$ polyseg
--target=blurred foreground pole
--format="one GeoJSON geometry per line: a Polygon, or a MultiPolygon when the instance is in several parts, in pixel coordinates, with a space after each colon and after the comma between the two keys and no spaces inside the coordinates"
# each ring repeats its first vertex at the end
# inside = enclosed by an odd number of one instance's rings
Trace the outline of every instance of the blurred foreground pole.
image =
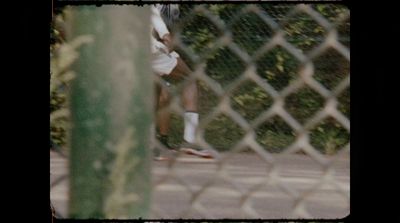
{"type": "Polygon", "coordinates": [[[150,128],[152,116],[152,86],[149,56],[149,26],[150,12],[149,7],[145,7],[122,5],[105,5],[100,7],[92,6],[80,6],[71,8],[70,33],[68,38],[72,41],[80,38],[92,41],[79,47],[79,56],[74,65],[74,70],[76,77],[72,85],[71,102],[72,121],[70,171],[70,190],[69,217],[79,219],[93,218],[110,219],[120,219],[147,218],[149,210],[150,186],[150,154],[149,150],[150,128]]]}

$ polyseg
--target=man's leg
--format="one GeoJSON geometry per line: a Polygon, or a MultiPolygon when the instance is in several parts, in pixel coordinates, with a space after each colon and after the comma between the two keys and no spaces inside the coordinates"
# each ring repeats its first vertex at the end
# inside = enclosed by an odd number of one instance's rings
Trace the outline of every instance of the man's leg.
{"type": "MultiPolygon", "coordinates": [[[[168,107],[169,101],[169,96],[168,91],[165,87],[158,83],[156,83],[155,92],[155,105],[156,127],[156,136],[157,140],[161,142],[165,147],[169,149],[170,147],[168,143],[169,120],[169,112],[166,108],[167,105],[168,107]]],[[[156,146],[154,149],[154,159],[159,161],[166,160],[169,158],[163,156],[160,148],[156,146]]]]}
{"type": "Polygon", "coordinates": [[[164,86],[160,88],[160,93],[158,99],[157,119],[159,134],[162,135],[168,135],[169,131],[170,117],[170,113],[168,109],[167,108],[170,102],[170,96],[168,90],[166,90],[164,86]]]}
{"type": "MultiPolygon", "coordinates": [[[[157,82],[155,85],[155,92],[154,90],[155,96],[154,105],[155,109],[156,125],[156,131],[158,127],[158,112],[159,104],[159,97],[161,89],[161,87],[157,82]]],[[[153,151],[153,159],[158,160],[163,160],[163,156],[162,158],[160,149],[156,146],[154,146],[153,151]]]]}
{"type": "Polygon", "coordinates": [[[170,125],[171,114],[168,108],[170,101],[170,97],[171,99],[170,93],[167,88],[169,86],[165,85],[167,86],[159,86],[159,92],[157,108],[157,115],[156,120],[157,118],[158,134],[158,138],[161,143],[166,147],[169,149],[172,149],[168,142],[168,138],[170,125]]]}
{"type": "MultiPolygon", "coordinates": [[[[183,106],[185,110],[184,117],[184,139],[186,143],[185,147],[187,147],[190,143],[189,147],[196,147],[193,145],[195,142],[195,132],[197,128],[199,122],[198,105],[198,90],[197,83],[195,79],[190,79],[191,70],[181,58],[177,58],[178,61],[176,66],[173,70],[170,75],[171,78],[180,79],[184,79],[185,83],[183,87],[182,96],[183,106]]],[[[211,158],[213,156],[208,151],[191,148],[183,148],[187,152],[196,155],[207,158],[211,158]]]]}

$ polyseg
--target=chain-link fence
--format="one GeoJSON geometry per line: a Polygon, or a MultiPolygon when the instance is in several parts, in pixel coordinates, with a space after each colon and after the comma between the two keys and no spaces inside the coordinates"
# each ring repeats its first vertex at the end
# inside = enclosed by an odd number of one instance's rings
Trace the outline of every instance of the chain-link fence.
{"type": "MultiPolygon", "coordinates": [[[[172,29],[178,52],[194,71],[191,77],[198,80],[200,93],[199,102],[200,123],[195,142],[203,148],[211,150],[219,155],[213,160],[199,159],[180,154],[165,162],[153,162],[153,194],[151,218],[338,218],[349,215],[350,89],[350,40],[350,13],[348,8],[339,4],[264,4],[180,4],[180,20],[172,29]]],[[[181,105],[180,97],[181,83],[177,83],[170,88],[173,98],[167,109],[172,113],[171,133],[170,138],[173,146],[178,147],[182,143],[184,110],[181,105]]],[[[52,182],[52,189],[56,188],[56,184],[66,178],[61,176],[52,182]]],[[[155,139],[155,146],[162,147],[155,139]]]]}

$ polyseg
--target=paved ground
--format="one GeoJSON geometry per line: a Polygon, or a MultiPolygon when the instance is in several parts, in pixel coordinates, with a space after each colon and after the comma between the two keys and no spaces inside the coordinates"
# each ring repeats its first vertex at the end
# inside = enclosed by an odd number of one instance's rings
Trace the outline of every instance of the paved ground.
{"type": "MultiPolygon", "coordinates": [[[[155,161],[153,167],[153,198],[151,210],[151,218],[167,218],[171,219],[180,218],[204,218],[208,219],[217,218],[263,218],[267,219],[280,218],[297,218],[301,216],[309,216],[313,218],[342,218],[349,214],[350,174],[350,161],[347,153],[341,156],[326,170],[316,161],[305,155],[276,156],[274,165],[268,164],[254,154],[237,154],[225,161],[223,165],[214,161],[187,156],[179,157],[173,165],[166,161],[155,161]]],[[[61,179],[67,174],[67,160],[56,153],[51,152],[51,200],[58,214],[62,217],[67,215],[67,192],[68,178],[61,179]]]]}

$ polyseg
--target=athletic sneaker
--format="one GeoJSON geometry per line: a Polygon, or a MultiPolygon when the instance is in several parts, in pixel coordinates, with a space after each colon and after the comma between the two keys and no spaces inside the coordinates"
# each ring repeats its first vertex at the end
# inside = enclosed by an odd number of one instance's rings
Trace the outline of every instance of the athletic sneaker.
{"type": "Polygon", "coordinates": [[[161,155],[157,156],[155,156],[152,158],[156,161],[165,161],[169,160],[169,158],[161,155]]]}
{"type": "Polygon", "coordinates": [[[178,150],[170,146],[168,142],[168,136],[166,135],[161,135],[157,134],[157,138],[158,140],[167,150],[159,148],[158,147],[154,148],[154,160],[159,161],[169,160],[170,157],[171,159],[171,154],[162,154],[166,151],[177,153],[178,151],[178,150]]]}
{"type": "Polygon", "coordinates": [[[166,135],[157,135],[157,139],[160,141],[163,146],[164,146],[170,151],[174,152],[178,152],[178,150],[169,145],[168,140],[168,136],[166,135]]]}
{"type": "Polygon", "coordinates": [[[194,144],[184,141],[181,146],[180,152],[181,151],[186,153],[186,154],[198,156],[204,158],[214,158],[213,154],[208,150],[199,148],[199,147],[194,144]]]}
{"type": "Polygon", "coordinates": [[[159,161],[163,159],[165,157],[161,156],[161,152],[159,148],[154,148],[153,151],[153,159],[159,161]]]}

